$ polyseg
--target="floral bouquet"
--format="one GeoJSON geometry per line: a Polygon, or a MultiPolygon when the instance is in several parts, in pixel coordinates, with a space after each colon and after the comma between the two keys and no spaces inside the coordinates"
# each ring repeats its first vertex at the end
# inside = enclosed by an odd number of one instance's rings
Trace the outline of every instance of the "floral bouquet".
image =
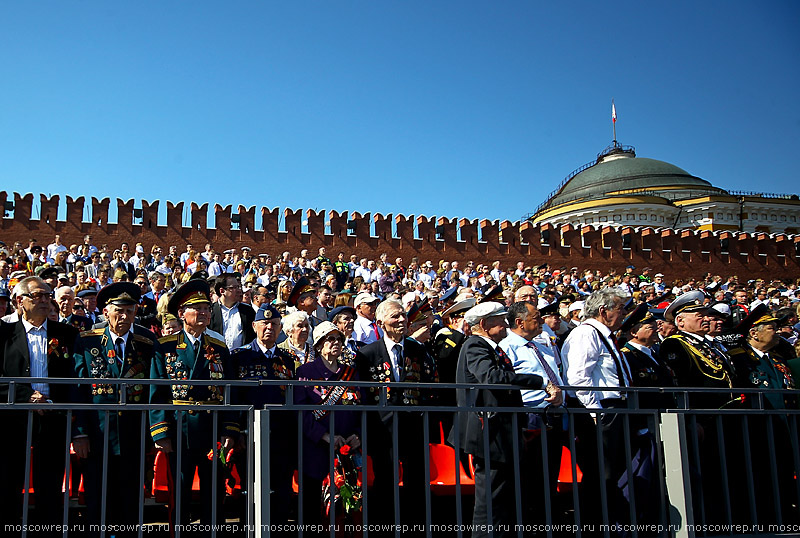
{"type": "Polygon", "coordinates": [[[337,452],[334,462],[334,487],[330,488],[330,476],[324,479],[322,489],[322,497],[326,515],[330,515],[331,497],[333,493],[334,503],[340,504],[348,515],[361,510],[362,496],[362,485],[361,474],[362,462],[360,453],[348,445],[344,445],[337,452]]]}

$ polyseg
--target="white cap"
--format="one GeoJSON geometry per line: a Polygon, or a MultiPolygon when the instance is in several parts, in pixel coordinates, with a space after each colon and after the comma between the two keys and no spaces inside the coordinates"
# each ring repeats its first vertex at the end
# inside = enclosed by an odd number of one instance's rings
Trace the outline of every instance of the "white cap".
{"type": "Polygon", "coordinates": [[[313,334],[314,340],[314,347],[325,337],[332,332],[339,332],[341,335],[341,332],[336,325],[331,322],[327,321],[323,321],[318,325],[314,328],[313,334]]]}
{"type": "Polygon", "coordinates": [[[478,304],[467,311],[464,316],[466,323],[471,326],[478,325],[481,320],[491,317],[500,316],[507,314],[507,311],[504,306],[499,303],[492,301],[478,304]]]}
{"type": "Polygon", "coordinates": [[[660,273],[657,273],[653,276],[656,277],[664,277],[664,274],[660,273]]]}
{"type": "Polygon", "coordinates": [[[360,292],[356,297],[354,301],[354,307],[358,308],[361,304],[366,303],[380,302],[380,299],[376,296],[368,292],[360,292]]]}
{"type": "Polygon", "coordinates": [[[578,311],[582,311],[584,307],[584,301],[576,301],[572,303],[571,303],[569,307],[568,312],[578,311]]]}
{"type": "Polygon", "coordinates": [[[550,303],[546,300],[542,298],[538,298],[537,307],[537,309],[541,309],[546,307],[550,305],[550,303]]]}

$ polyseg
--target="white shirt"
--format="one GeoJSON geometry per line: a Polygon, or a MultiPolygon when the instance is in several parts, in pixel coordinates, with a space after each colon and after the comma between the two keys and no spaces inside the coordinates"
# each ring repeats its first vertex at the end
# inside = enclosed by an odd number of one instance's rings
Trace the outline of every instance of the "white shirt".
{"type": "MultiPolygon", "coordinates": [[[[606,339],[613,350],[613,343],[610,338],[611,332],[608,327],[594,319],[589,319],[571,331],[562,347],[562,357],[567,384],[575,386],[592,386],[609,388],[613,390],[585,391],[569,391],[570,395],[577,396],[581,403],[587,408],[602,408],[600,400],[610,398],[620,398],[620,392],[613,389],[625,384],[621,383],[617,375],[616,362],[602,339],[606,339]],[[595,329],[599,330],[600,334],[595,329]]],[[[627,362],[620,352],[616,354],[622,369],[626,368],[627,362]]]]}
{"type": "MultiPolygon", "coordinates": [[[[550,380],[535,351],[527,346],[528,342],[525,338],[509,330],[506,337],[498,344],[506,353],[512,362],[515,373],[540,375],[545,383],[550,380]]],[[[548,396],[544,390],[522,390],[521,395],[525,406],[541,408],[551,405],[543,400],[548,396]]],[[[556,379],[554,383],[558,385],[564,385],[554,357],[550,354],[545,353],[543,346],[534,338],[532,342],[540,352],[543,358],[552,371],[556,379]]]]}
{"type": "Polygon", "coordinates": [[[219,302],[220,309],[222,317],[223,325],[224,339],[229,350],[232,350],[242,346],[243,332],[241,320],[241,316],[238,309],[238,303],[229,309],[221,302],[219,302]]]}
{"type": "MultiPolygon", "coordinates": [[[[38,328],[23,318],[22,321],[26,334],[27,345],[29,353],[31,377],[48,377],[47,344],[47,320],[38,328]]],[[[47,398],[49,398],[49,384],[45,383],[32,383],[32,388],[40,393],[47,398]]]]}
{"type": "Polygon", "coordinates": [[[385,345],[392,364],[392,369],[395,381],[401,381],[401,365],[403,361],[404,353],[404,339],[399,342],[395,342],[385,335],[383,338],[384,345],[385,345]],[[400,346],[400,350],[399,356],[396,356],[394,350],[395,346],[400,346]]]}
{"type": "Polygon", "coordinates": [[[371,278],[371,272],[369,269],[362,266],[359,266],[355,271],[355,277],[361,276],[366,283],[370,282],[371,278]]]}
{"type": "Polygon", "coordinates": [[[54,261],[56,254],[63,251],[67,250],[66,246],[62,244],[61,245],[57,245],[54,243],[47,246],[47,257],[48,261],[54,261]]]}
{"type": "Polygon", "coordinates": [[[207,271],[210,277],[219,276],[223,271],[222,265],[218,262],[212,261],[208,266],[207,271]]]}
{"type": "Polygon", "coordinates": [[[368,344],[374,342],[383,337],[383,333],[382,329],[378,328],[375,321],[371,321],[363,316],[358,315],[354,323],[354,330],[352,336],[355,340],[368,344]],[[375,328],[377,328],[378,336],[375,333],[375,328]]]}

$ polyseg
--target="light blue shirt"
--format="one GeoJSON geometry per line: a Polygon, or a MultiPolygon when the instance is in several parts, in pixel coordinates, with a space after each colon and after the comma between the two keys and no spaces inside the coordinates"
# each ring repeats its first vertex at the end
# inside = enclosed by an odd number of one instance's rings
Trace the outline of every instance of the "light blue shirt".
{"type": "MultiPolygon", "coordinates": [[[[546,372],[533,349],[527,347],[528,340],[509,330],[506,337],[500,342],[499,346],[509,357],[516,373],[540,375],[546,384],[549,379],[546,372]]],[[[543,408],[551,405],[543,400],[548,396],[544,390],[522,390],[521,394],[524,405],[530,407],[543,408]]],[[[558,381],[555,384],[560,385],[564,384],[560,375],[558,367],[552,354],[542,353],[541,345],[534,340],[533,342],[537,347],[558,381]]]]}
{"type": "MultiPolygon", "coordinates": [[[[23,318],[22,322],[25,329],[30,361],[31,377],[48,377],[47,350],[47,319],[40,327],[36,327],[23,318]]],[[[40,393],[47,398],[50,396],[48,383],[32,383],[32,388],[40,393]]]]}

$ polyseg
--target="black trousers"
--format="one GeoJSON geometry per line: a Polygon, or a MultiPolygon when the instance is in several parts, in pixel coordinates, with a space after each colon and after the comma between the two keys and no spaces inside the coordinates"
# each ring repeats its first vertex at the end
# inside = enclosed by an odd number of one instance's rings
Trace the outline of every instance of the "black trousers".
{"type": "MultiPolygon", "coordinates": [[[[610,524],[625,524],[630,522],[628,502],[623,495],[618,482],[627,469],[624,440],[624,415],[613,413],[613,409],[626,407],[625,400],[608,400],[602,402],[603,407],[612,411],[599,414],[597,424],[590,413],[574,414],[576,441],[576,461],[584,475],[579,495],[581,514],[581,523],[598,525],[602,523],[602,506],[599,495],[604,492],[607,500],[608,518],[610,524]],[[598,429],[603,443],[598,444],[598,429]],[[602,461],[599,457],[601,445],[603,453],[602,461]]],[[[568,402],[569,407],[584,408],[575,397],[568,402]]]]}
{"type": "MultiPolygon", "coordinates": [[[[62,486],[65,469],[65,457],[68,451],[66,415],[58,412],[49,411],[41,415],[33,413],[32,461],[32,483],[35,493],[36,510],[32,512],[29,521],[37,523],[52,524],[61,524],[63,515],[63,497],[62,486]]],[[[14,411],[0,415],[6,421],[4,425],[6,438],[0,447],[0,524],[16,524],[21,522],[23,507],[23,492],[26,469],[25,464],[28,448],[26,444],[27,422],[27,412],[14,411]]]]}
{"type": "Polygon", "coordinates": [[[506,463],[490,462],[488,470],[485,459],[474,457],[475,475],[475,502],[472,522],[474,527],[472,534],[473,538],[493,536],[516,536],[515,527],[516,522],[515,483],[513,463],[506,463]],[[491,522],[488,517],[488,508],[487,493],[491,494],[491,522]]]}
{"type": "Polygon", "coordinates": [[[120,536],[134,536],[138,531],[139,496],[140,482],[140,457],[133,450],[125,451],[124,455],[109,455],[104,468],[103,461],[102,443],[98,446],[94,442],[84,468],[84,486],[87,509],[87,517],[89,524],[101,524],[102,502],[103,470],[106,469],[106,525],[122,526],[127,530],[115,533],[120,536]]]}

